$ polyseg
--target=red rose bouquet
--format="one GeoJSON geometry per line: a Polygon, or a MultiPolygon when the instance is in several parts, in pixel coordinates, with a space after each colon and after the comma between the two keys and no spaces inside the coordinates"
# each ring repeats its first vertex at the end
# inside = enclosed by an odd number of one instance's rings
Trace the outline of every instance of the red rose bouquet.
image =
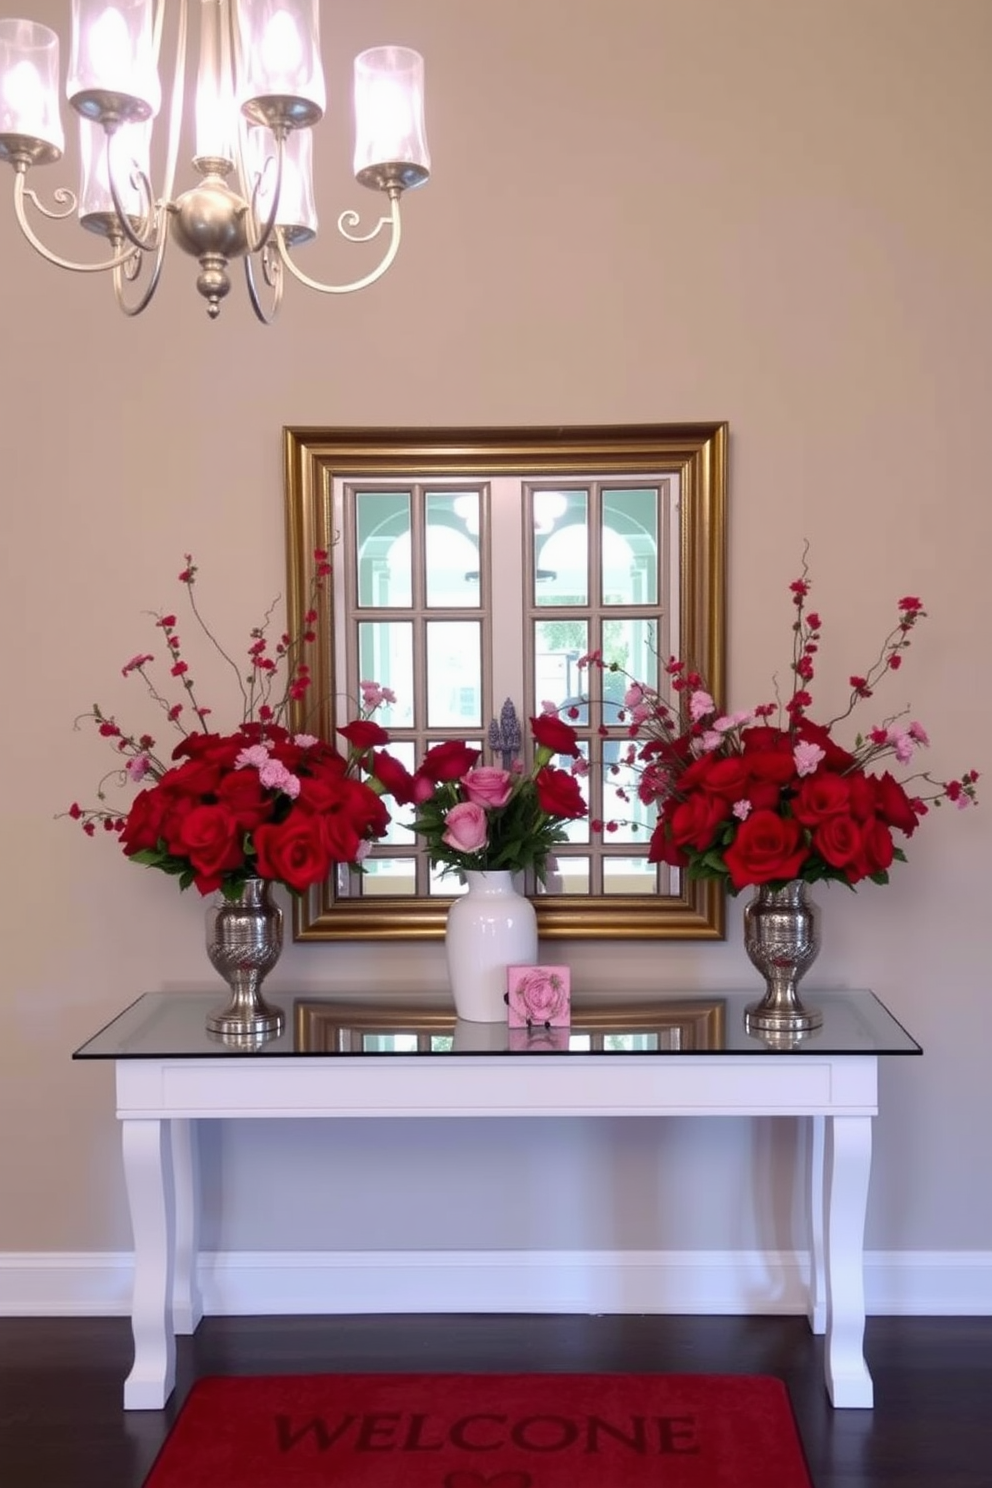
{"type": "MultiPolygon", "coordinates": [[[[850,700],[844,712],[825,725],[812,721],[807,714],[821,632],[820,616],[805,608],[810,586],[805,565],[802,576],[790,585],[795,609],[792,695],[785,704],[767,703],[747,712],[723,714],[700,676],[674,657],[664,667],[672,691],[668,702],[650,687],[630,678],[621,717],[631,741],[623,765],[636,769],[639,800],[659,809],[649,848],[649,860],[685,869],[691,879],[721,879],[733,894],[756,884],[781,887],[790,880],[888,883],[889,865],[906,857],[892,834],[910,838],[930,806],[948,800],[962,809],[976,803],[977,771],[967,770],[957,779],[941,782],[922,772],[898,781],[883,762],[905,766],[930,742],[922,725],[895,715],[857,735],[849,748],[836,741],[833,730],[861,702],[870,698],[883,675],[899,669],[914,626],[927,615],[919,598],[907,597],[898,602],[898,621],[866,674],[850,676],[850,700]]],[[[620,671],[594,655],[583,661],[620,671]]]]}
{"type": "Polygon", "coordinates": [[[555,845],[567,840],[566,822],[587,816],[588,809],[577,778],[585,769],[574,730],[552,711],[530,719],[533,740],[532,763],[527,770],[520,758],[522,736],[513,703],[505,702],[499,722],[492,720],[487,740],[494,757],[500,755],[501,765],[479,764],[482,751],[453,739],[428,748],[418,769],[412,775],[388,755],[377,756],[377,774],[398,803],[415,807],[412,829],[424,838],[429,861],[444,871],[518,872],[532,867],[541,883],[545,881],[548,857],[555,845]],[[552,762],[560,757],[570,757],[573,765],[567,770],[552,762]]]}
{"type": "Polygon", "coordinates": [[[372,841],[383,834],[389,822],[381,786],[372,773],[375,748],[389,737],[370,715],[393,695],[373,683],[364,684],[360,717],[339,730],[349,745],[346,752],[307,733],[291,733],[284,723],[291,703],[303,701],[311,684],[307,653],[314,640],[316,590],[331,570],[326,553],[318,552],[311,600],[296,635],[283,634],[271,648],[266,634],[271,612],[251,632],[245,672],[221,647],[201,617],[193,590],[197,570],[188,554],[181,575],[196,623],[235,674],[242,699],[242,719],[232,733],[214,733],[206,723],[211,710],[199,703],[188,663],[183,659],[175,614],[156,614],[170,676],[183,693],[173,701],[160,692],[149,670],[155,659],[149,652],[136,655],[123,665],[123,676],[140,675],[155,705],[182,737],[167,757],[157,752],[156,740],[148,733],[130,734],[96,705],[85,715],[116,752],[121,763],[100,782],[96,810],[73,803],[67,814],[92,836],[98,827],[116,834],[127,858],[178,877],[182,890],[193,884],[203,896],[220,889],[226,898],[237,901],[247,878],[268,879],[298,893],[325,878],[336,863],[359,866],[372,841]],[[105,805],[107,782],[142,787],[124,813],[105,805]]]}

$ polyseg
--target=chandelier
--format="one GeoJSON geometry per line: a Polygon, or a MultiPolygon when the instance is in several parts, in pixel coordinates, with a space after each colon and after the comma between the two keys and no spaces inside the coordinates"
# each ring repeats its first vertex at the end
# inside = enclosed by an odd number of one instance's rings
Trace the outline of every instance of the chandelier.
{"type": "Polygon", "coordinates": [[[71,0],[72,31],[65,95],[77,115],[81,166],[79,194],[60,187],[48,207],[27,184],[28,170],[61,160],[65,141],[59,110],[59,39],[50,28],[29,20],[0,20],[0,155],[14,170],[14,209],[19,226],[33,248],[57,267],[80,272],[110,272],[119,308],[132,317],[145,309],[155,293],[170,239],[199,262],[196,284],[213,319],[230,288],[229,265],[242,259],[251,305],[266,324],[278,310],[287,273],[322,293],[348,293],[373,283],[389,268],[401,244],[400,199],[404,190],[425,183],[431,169],[424,128],[424,59],[411,49],[386,45],[362,52],[354,61],[355,173],[358,183],[386,194],[390,208],[370,231],[360,232],[361,215],[351,209],[340,214],[337,230],[351,243],[367,243],[386,230],[386,249],[376,268],[350,283],[324,284],[302,272],[291,252],[318,233],[312,178],[313,128],[323,117],[326,99],[319,44],[319,0],[201,0],[195,104],[195,184],[176,196],[174,184],[183,121],[189,0],[71,0]],[[106,257],[75,263],[52,252],[37,235],[28,218],[28,207],[51,221],[78,215],[79,226],[107,240],[106,257]],[[162,104],[159,65],[166,8],[175,19],[175,53],[161,194],[152,189],[152,126],[162,104]]]}

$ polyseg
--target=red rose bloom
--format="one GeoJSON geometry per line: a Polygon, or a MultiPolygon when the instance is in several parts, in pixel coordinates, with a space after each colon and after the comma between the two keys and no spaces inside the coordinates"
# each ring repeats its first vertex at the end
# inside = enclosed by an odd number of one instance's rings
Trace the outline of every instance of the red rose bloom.
{"type": "Polygon", "coordinates": [[[371,719],[360,719],[338,728],[337,732],[343,736],[354,749],[363,751],[373,746],[389,742],[389,733],[371,719]]]}
{"type": "Polygon", "coordinates": [[[164,819],[169,807],[168,795],[157,787],[143,790],[134,798],[123,829],[120,835],[120,841],[125,855],[131,856],[140,851],[156,848],[162,833],[164,819]]]}
{"type": "Polygon", "coordinates": [[[687,800],[677,804],[671,814],[669,830],[670,840],[680,849],[691,848],[703,852],[711,846],[717,826],[729,817],[730,809],[729,803],[719,796],[697,791],[687,800]]]}
{"type": "Polygon", "coordinates": [[[748,755],[767,752],[783,754],[791,760],[792,746],[789,735],[780,729],[767,725],[755,725],[742,730],[741,741],[744,753],[748,755]]]}
{"type": "Polygon", "coordinates": [[[374,751],[371,764],[373,775],[387,793],[400,805],[410,804],[413,799],[414,778],[402,763],[386,751],[374,751]]]}
{"type": "Polygon", "coordinates": [[[815,829],[813,835],[813,847],[828,864],[835,868],[844,868],[858,860],[862,850],[862,837],[859,825],[851,816],[839,814],[824,819],[815,829]]]}
{"type": "Polygon", "coordinates": [[[749,763],[739,756],[718,757],[702,783],[704,790],[721,796],[733,803],[744,796],[749,774],[749,763]]]}
{"type": "Polygon", "coordinates": [[[795,762],[791,748],[785,740],[785,747],[760,749],[755,748],[745,752],[744,761],[752,779],[763,783],[781,786],[793,781],[796,775],[795,762]]]}
{"type": "Polygon", "coordinates": [[[579,756],[580,751],[575,730],[555,715],[549,714],[542,714],[530,720],[534,740],[538,746],[549,750],[554,754],[563,754],[574,758],[579,756]]]}
{"type": "Polygon", "coordinates": [[[234,771],[224,776],[217,789],[217,800],[230,810],[238,827],[243,831],[251,831],[268,818],[273,808],[273,800],[266,793],[261,784],[257,770],[247,769],[234,771]]]}
{"type": "Polygon", "coordinates": [[[172,751],[172,758],[176,760],[204,760],[218,767],[233,768],[235,759],[241,750],[259,739],[250,737],[245,725],[239,733],[232,736],[222,736],[206,733],[193,733],[186,736],[172,751]]]}
{"type": "Polygon", "coordinates": [[[848,811],[850,798],[850,788],[846,779],[833,773],[818,771],[816,774],[803,778],[792,807],[794,816],[803,824],[812,827],[829,818],[848,811]]]}
{"type": "Polygon", "coordinates": [[[798,721],[796,731],[799,740],[817,745],[824,750],[823,768],[840,772],[850,769],[854,762],[854,757],[846,750],[836,744],[826,727],[814,723],[802,716],[798,721]]]}
{"type": "Polygon", "coordinates": [[[706,789],[713,771],[720,759],[714,752],[706,752],[693,760],[675,777],[680,793],[686,795],[697,789],[706,789]]]}
{"type": "Polygon", "coordinates": [[[738,890],[750,886],[796,878],[809,853],[799,823],[792,818],[782,818],[772,811],[761,810],[753,812],[739,827],[734,840],[724,855],[733,888],[738,890]]]}
{"type": "Polygon", "coordinates": [[[445,781],[458,780],[474,766],[480,755],[480,750],[470,748],[462,741],[451,740],[438,744],[427,751],[417,773],[434,783],[445,781]]]}
{"type": "Polygon", "coordinates": [[[178,856],[187,857],[197,875],[210,880],[210,888],[201,888],[198,877],[197,884],[203,892],[209,892],[218,886],[213,880],[241,865],[243,857],[239,830],[235,818],[226,806],[220,804],[194,805],[183,815],[169,849],[178,856]]]}
{"type": "Polygon", "coordinates": [[[161,789],[198,798],[215,793],[219,785],[222,773],[221,764],[205,756],[200,758],[188,759],[178,766],[165,772],[160,781],[161,789]]]}
{"type": "Polygon", "coordinates": [[[660,817],[653,830],[649,844],[648,861],[653,864],[659,863],[678,868],[687,867],[689,860],[688,856],[668,835],[668,823],[660,817]]]}
{"type": "Polygon", "coordinates": [[[751,779],[743,798],[749,801],[753,811],[760,810],[777,810],[781,802],[782,796],[782,785],[773,781],[765,779],[751,779]]]}
{"type": "Polygon", "coordinates": [[[878,819],[863,824],[861,828],[862,840],[862,848],[859,866],[863,869],[864,877],[875,873],[887,871],[894,859],[894,844],[888,827],[878,819]]]}
{"type": "Polygon", "coordinates": [[[329,871],[331,859],[325,842],[321,818],[305,812],[295,812],[280,824],[264,824],[255,831],[253,839],[256,850],[258,871],[262,877],[282,882],[292,889],[301,892],[324,879],[329,871]]]}
{"type": "Polygon", "coordinates": [[[587,815],[588,808],[582,796],[578,781],[566,771],[548,766],[539,770],[535,778],[535,790],[540,809],[549,815],[573,819],[587,815]]]}
{"type": "Polygon", "coordinates": [[[862,771],[846,776],[849,789],[849,807],[851,815],[857,820],[863,822],[875,814],[876,800],[873,780],[866,776],[862,771]]]}
{"type": "Polygon", "coordinates": [[[319,819],[327,852],[333,862],[350,863],[357,861],[362,844],[369,835],[382,835],[389,821],[389,815],[379,797],[360,781],[346,780],[337,802],[333,808],[321,814],[319,819]]]}
{"type": "Polygon", "coordinates": [[[902,786],[888,771],[872,780],[875,797],[875,808],[882,821],[909,836],[915,831],[919,819],[910,799],[902,786]]]}

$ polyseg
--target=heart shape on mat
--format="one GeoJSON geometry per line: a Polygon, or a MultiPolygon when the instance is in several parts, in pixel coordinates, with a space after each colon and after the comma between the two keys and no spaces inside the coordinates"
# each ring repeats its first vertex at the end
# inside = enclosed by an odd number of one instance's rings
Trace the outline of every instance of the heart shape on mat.
{"type": "Polygon", "coordinates": [[[504,1471],[491,1476],[485,1476],[472,1471],[455,1471],[447,1475],[444,1480],[444,1488],[533,1488],[533,1479],[529,1473],[517,1471],[504,1471]]]}

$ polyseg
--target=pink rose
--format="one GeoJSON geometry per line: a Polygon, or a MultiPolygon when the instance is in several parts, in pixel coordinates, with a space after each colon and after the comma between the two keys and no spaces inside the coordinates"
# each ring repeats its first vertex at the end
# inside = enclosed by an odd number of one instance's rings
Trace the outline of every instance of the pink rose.
{"type": "Polygon", "coordinates": [[[512,790],[512,778],[508,771],[495,767],[482,766],[469,771],[462,778],[461,784],[468,801],[483,807],[500,808],[506,805],[512,790]]]}
{"type": "Polygon", "coordinates": [[[514,1024],[563,1025],[568,1025],[570,1017],[570,1001],[568,983],[559,968],[534,967],[520,973],[510,989],[509,1002],[510,1014],[514,1024]]]}
{"type": "Polygon", "coordinates": [[[488,822],[485,811],[482,806],[470,801],[455,805],[445,816],[446,829],[441,840],[456,851],[468,854],[475,853],[486,846],[488,839],[488,822]]]}

